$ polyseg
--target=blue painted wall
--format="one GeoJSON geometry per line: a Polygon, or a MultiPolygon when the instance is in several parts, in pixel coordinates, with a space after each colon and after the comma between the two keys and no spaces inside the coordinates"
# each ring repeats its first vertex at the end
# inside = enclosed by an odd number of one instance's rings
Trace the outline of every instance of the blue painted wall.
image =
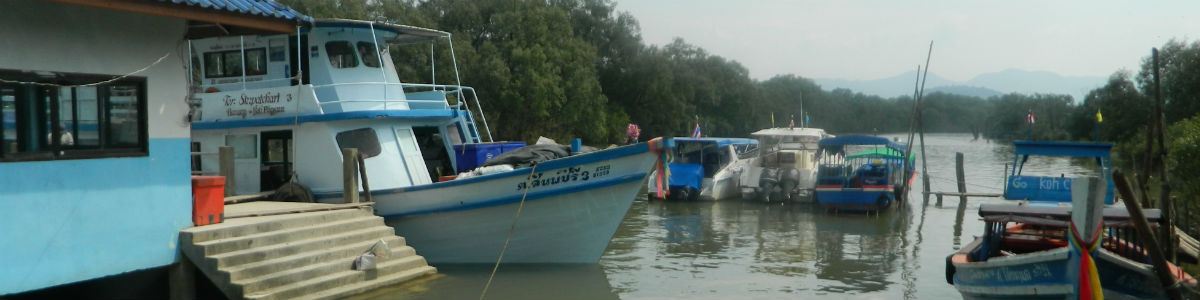
{"type": "Polygon", "coordinates": [[[191,225],[190,146],[187,138],[151,139],[149,143],[150,156],[144,157],[0,163],[0,295],[21,292],[144,269],[168,265],[177,261],[178,231],[191,225]]]}

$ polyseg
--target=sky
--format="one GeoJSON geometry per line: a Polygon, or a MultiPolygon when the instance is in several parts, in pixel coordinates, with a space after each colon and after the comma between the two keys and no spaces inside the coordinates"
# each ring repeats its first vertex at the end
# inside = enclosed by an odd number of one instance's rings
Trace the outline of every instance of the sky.
{"type": "Polygon", "coordinates": [[[664,45],[678,37],[713,54],[737,61],[748,69],[752,78],[763,80],[782,74],[795,74],[802,77],[867,80],[891,77],[924,65],[930,41],[933,46],[930,72],[951,80],[966,81],[979,74],[1012,69],[1053,72],[1066,76],[1108,76],[1122,68],[1136,73],[1142,59],[1150,55],[1151,48],[1161,46],[1173,38],[1191,43],[1200,37],[1200,1],[1057,1],[891,0],[617,0],[617,10],[631,13],[639,22],[645,44],[664,45]]]}

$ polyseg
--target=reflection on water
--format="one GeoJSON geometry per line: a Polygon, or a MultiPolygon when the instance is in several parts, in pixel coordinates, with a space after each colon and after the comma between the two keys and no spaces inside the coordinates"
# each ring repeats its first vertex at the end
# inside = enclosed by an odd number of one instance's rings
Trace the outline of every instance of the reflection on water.
{"type": "MultiPolygon", "coordinates": [[[[959,298],[959,294],[944,279],[945,257],[983,232],[976,212],[980,203],[1004,201],[993,198],[971,198],[960,208],[958,197],[947,197],[941,207],[922,201],[919,188],[908,195],[915,200],[875,215],[829,213],[810,205],[785,205],[743,201],[695,202],[647,201],[644,195],[635,201],[598,265],[501,265],[486,299],[591,299],[694,298],[775,299],[780,298],[929,299],[959,298]]],[[[1001,193],[1006,163],[1012,163],[1012,145],[971,139],[970,135],[931,135],[926,135],[930,182],[933,191],[958,191],[954,179],[954,152],[964,152],[968,192],[1001,193]]],[[[440,275],[359,296],[372,299],[478,299],[493,265],[438,266],[440,275]]],[[[1030,158],[1024,174],[1079,176],[1093,173],[1096,164],[1086,160],[1030,158]]],[[[923,186],[919,175],[914,187],[923,186]]]]}

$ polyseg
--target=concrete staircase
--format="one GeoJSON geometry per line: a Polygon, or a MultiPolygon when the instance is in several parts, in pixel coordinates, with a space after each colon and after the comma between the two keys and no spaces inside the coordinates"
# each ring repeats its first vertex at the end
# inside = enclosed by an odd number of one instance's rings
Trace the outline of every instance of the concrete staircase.
{"type": "Polygon", "coordinates": [[[189,228],[181,231],[181,250],[229,299],[325,299],[342,298],[436,273],[436,269],[428,265],[422,257],[378,217],[371,214],[370,207],[316,211],[311,211],[327,204],[273,202],[251,202],[226,206],[226,216],[248,216],[227,219],[225,223],[189,228]],[[390,251],[389,255],[377,258],[376,269],[361,271],[351,269],[354,259],[380,241],[386,242],[390,251]],[[282,213],[289,210],[308,212],[282,213]]]}

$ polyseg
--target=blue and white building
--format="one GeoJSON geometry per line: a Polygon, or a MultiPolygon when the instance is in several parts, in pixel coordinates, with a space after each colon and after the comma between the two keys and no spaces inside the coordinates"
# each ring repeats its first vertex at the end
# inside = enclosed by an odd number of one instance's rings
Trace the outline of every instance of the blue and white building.
{"type": "Polygon", "coordinates": [[[0,295],[20,293],[76,282],[168,266],[181,259],[178,249],[178,231],[191,225],[191,216],[189,89],[187,62],[187,38],[253,33],[258,34],[295,32],[297,26],[312,20],[271,0],[129,0],[107,1],[63,0],[48,1],[12,0],[0,4],[0,88],[0,267],[0,295]]]}

